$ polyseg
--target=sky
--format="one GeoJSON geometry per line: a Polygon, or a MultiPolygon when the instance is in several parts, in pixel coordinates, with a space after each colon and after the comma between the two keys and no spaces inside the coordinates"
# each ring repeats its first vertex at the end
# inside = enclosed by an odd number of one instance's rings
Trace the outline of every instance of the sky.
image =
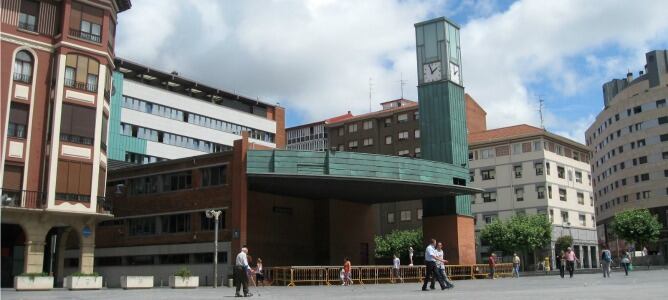
{"type": "Polygon", "coordinates": [[[379,103],[402,97],[417,101],[417,75],[414,24],[443,15],[461,25],[462,78],[465,89],[486,111],[488,129],[524,123],[540,127],[539,100],[543,100],[543,124],[548,130],[583,143],[585,131],[603,107],[601,84],[614,78],[624,78],[629,70],[636,76],[644,67],[646,52],[657,49],[668,49],[668,0],[606,0],[592,1],[570,0],[519,0],[515,1],[467,0],[367,0],[363,1],[345,0],[244,0],[133,0],[131,9],[118,15],[117,56],[165,71],[178,71],[181,76],[285,107],[287,127],[352,112],[358,114],[380,109],[379,103]]]}

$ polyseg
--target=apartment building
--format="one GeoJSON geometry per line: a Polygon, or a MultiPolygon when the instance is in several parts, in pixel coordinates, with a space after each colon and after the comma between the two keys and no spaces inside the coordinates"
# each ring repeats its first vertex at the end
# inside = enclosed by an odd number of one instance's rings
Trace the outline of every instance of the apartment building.
{"type": "Polygon", "coordinates": [[[338,116],[321,121],[296,126],[286,129],[286,136],[287,140],[285,149],[292,150],[324,151],[329,149],[329,143],[328,132],[326,129],[326,125],[353,117],[349,110],[348,113],[340,116],[338,116]]]}
{"type": "Polygon", "coordinates": [[[131,4],[129,0],[61,1],[2,0],[1,4],[0,61],[0,93],[2,97],[0,130],[1,134],[0,180],[2,192],[2,287],[12,287],[14,276],[23,273],[53,272],[58,283],[64,277],[62,254],[66,246],[75,249],[77,258],[76,270],[85,273],[93,272],[93,250],[95,246],[95,227],[98,222],[112,217],[105,196],[105,183],[107,167],[107,126],[110,113],[111,72],[114,68],[114,50],[117,14],[130,8],[131,4]],[[57,248],[55,257],[48,249],[57,248]]]}
{"type": "Polygon", "coordinates": [[[645,54],[646,64],[644,70],[639,72],[635,79],[630,72],[625,79],[613,79],[603,85],[604,107],[586,133],[586,143],[593,153],[591,162],[599,238],[608,243],[615,253],[618,244],[611,234],[610,223],[618,212],[639,208],[646,208],[656,215],[663,226],[660,241],[655,245],[648,246],[650,253],[662,252],[664,260],[668,260],[668,105],[668,50],[654,50],[645,54]]]}
{"type": "MultiPolygon", "coordinates": [[[[589,162],[590,154],[586,146],[536,127],[523,124],[469,134],[469,151],[470,181],[473,186],[485,191],[474,197],[472,208],[475,218],[476,237],[485,226],[497,219],[505,220],[517,215],[528,215],[541,214],[548,215],[553,226],[551,246],[538,256],[549,254],[552,258],[553,267],[555,255],[554,244],[560,236],[569,235],[573,237],[576,254],[582,259],[579,267],[590,268],[598,268],[598,246],[589,162]]],[[[477,237],[477,253],[479,262],[490,254],[488,245],[477,237]]],[[[528,261],[526,266],[537,262],[528,261]]]]}
{"type": "Polygon", "coordinates": [[[176,72],[165,72],[124,59],[116,58],[116,70],[113,75],[114,89],[111,102],[110,137],[109,155],[111,159],[140,164],[230,150],[234,140],[239,139],[242,131],[249,131],[252,142],[272,148],[283,147],[285,142],[284,127],[284,108],[262,102],[254,98],[244,96],[238,93],[214,87],[179,76],[176,72]]]}

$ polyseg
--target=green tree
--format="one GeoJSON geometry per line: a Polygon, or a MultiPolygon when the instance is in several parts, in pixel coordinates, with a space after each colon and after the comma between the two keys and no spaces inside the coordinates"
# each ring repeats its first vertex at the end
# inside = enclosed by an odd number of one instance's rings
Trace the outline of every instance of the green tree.
{"type": "Polygon", "coordinates": [[[540,249],[549,244],[551,240],[551,225],[549,219],[544,215],[534,215],[530,216],[522,215],[518,215],[504,222],[497,220],[490,224],[485,226],[481,233],[481,239],[486,240],[491,246],[493,251],[499,250],[509,254],[515,251],[525,254],[538,249],[540,249]]]}
{"type": "Polygon", "coordinates": [[[513,245],[511,241],[512,239],[511,233],[508,228],[507,223],[502,222],[497,219],[492,222],[492,223],[485,226],[480,235],[481,239],[486,241],[491,247],[493,251],[500,251],[509,252],[513,251],[513,245]]]}
{"type": "Polygon", "coordinates": [[[570,248],[573,244],[573,240],[572,236],[568,235],[565,235],[558,238],[555,243],[555,250],[558,255],[562,250],[565,251],[569,246],[570,248]]]}
{"type": "Polygon", "coordinates": [[[650,243],[658,241],[662,224],[657,220],[657,216],[653,216],[648,209],[637,209],[619,213],[615,215],[614,219],[611,226],[614,232],[618,237],[635,244],[637,248],[646,246],[650,243]]]}
{"type": "Polygon", "coordinates": [[[410,230],[396,230],[384,236],[374,236],[375,248],[375,255],[377,258],[386,257],[391,257],[395,254],[406,257],[409,247],[413,247],[416,252],[423,247],[423,241],[422,228],[418,229],[410,230]]]}

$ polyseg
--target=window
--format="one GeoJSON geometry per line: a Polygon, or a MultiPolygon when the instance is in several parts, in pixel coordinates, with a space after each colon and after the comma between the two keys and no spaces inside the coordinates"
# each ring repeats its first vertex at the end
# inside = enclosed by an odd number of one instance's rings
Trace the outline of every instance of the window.
{"type": "Polygon", "coordinates": [[[72,143],[87,145],[92,145],[93,143],[96,114],[95,109],[87,107],[64,103],[62,106],[60,135],[60,140],[72,143]]]}
{"type": "Polygon", "coordinates": [[[661,108],[666,106],[666,99],[664,99],[656,101],[656,106],[657,108],[661,108]]]}
{"type": "Polygon", "coordinates": [[[515,191],[516,201],[518,201],[519,202],[524,200],[524,188],[516,188],[515,191]]]}
{"type": "Polygon", "coordinates": [[[577,195],[578,204],[584,205],[584,194],[578,192],[577,195]]]}
{"type": "MultiPolygon", "coordinates": [[[[637,144],[638,148],[643,147],[646,145],[645,139],[641,139],[637,141],[637,144]]],[[[668,134],[665,135],[668,137],[668,134]]]]}
{"type": "Polygon", "coordinates": [[[419,139],[420,137],[420,129],[415,129],[414,131],[414,135],[415,139],[419,139]]]}
{"type": "Polygon", "coordinates": [[[647,162],[647,156],[642,156],[638,158],[638,163],[641,164],[646,164],[647,162]]]}
{"type": "Polygon", "coordinates": [[[179,172],[161,175],[163,184],[163,191],[175,191],[185,189],[190,189],[192,186],[192,171],[182,171],[184,172],[179,172]]]}
{"type": "Polygon", "coordinates": [[[662,159],[668,159],[668,151],[664,151],[666,152],[662,152],[662,159]]]}
{"type": "Polygon", "coordinates": [[[469,173],[470,180],[468,181],[470,182],[474,182],[475,176],[475,171],[473,170],[472,169],[469,173]]]}
{"type": "Polygon", "coordinates": [[[419,209],[417,209],[417,219],[420,220],[423,218],[423,209],[421,208],[419,209]]]}
{"type": "Polygon", "coordinates": [[[474,153],[471,151],[469,151],[468,154],[468,160],[470,161],[474,160],[474,153]]]}
{"type": "Polygon", "coordinates": [[[482,159],[492,158],[494,157],[494,153],[493,149],[484,149],[480,151],[482,159]]]}
{"type": "Polygon", "coordinates": [[[373,121],[371,120],[367,120],[369,121],[364,121],[363,125],[363,129],[365,130],[372,129],[373,127],[373,121]]]}
{"type": "Polygon", "coordinates": [[[553,209],[549,209],[549,219],[550,221],[554,221],[554,211],[553,209]]]}
{"type": "Polygon", "coordinates": [[[559,197],[560,201],[567,201],[566,197],[567,193],[565,189],[559,189],[559,197]]]}
{"type": "Polygon", "coordinates": [[[561,213],[562,223],[569,224],[570,224],[569,220],[569,216],[568,211],[561,211],[561,213]]]}
{"type": "Polygon", "coordinates": [[[98,83],[99,63],[95,60],[82,55],[68,54],[66,59],[65,76],[65,86],[71,87],[92,92],[97,92],[98,83]]]}
{"type": "Polygon", "coordinates": [[[79,38],[99,43],[101,42],[101,38],[103,14],[103,10],[77,2],[73,2],[70,18],[70,35],[79,38]]]}
{"type": "Polygon", "coordinates": [[[522,152],[522,144],[518,143],[512,145],[512,154],[521,154],[522,152]]]}
{"type": "Polygon", "coordinates": [[[222,165],[208,168],[201,169],[202,181],[202,187],[221,185],[226,185],[226,177],[227,165],[222,165]]]}
{"type": "Polygon", "coordinates": [[[386,136],[385,139],[385,144],[388,144],[386,145],[392,144],[392,136],[386,136]]]}
{"type": "Polygon", "coordinates": [[[575,171],[575,181],[578,183],[582,183],[582,173],[579,171],[575,171]]]}
{"type": "Polygon", "coordinates": [[[483,170],[481,171],[481,175],[483,180],[488,180],[495,179],[495,171],[494,169],[490,169],[488,170],[483,170]]]}
{"type": "Polygon", "coordinates": [[[358,146],[358,141],[356,140],[352,141],[349,141],[348,146],[349,149],[356,149],[358,146]]]}
{"type": "Polygon", "coordinates": [[[345,145],[342,144],[338,145],[338,151],[344,151],[344,146],[345,145]]]}
{"type": "Polygon", "coordinates": [[[31,54],[24,50],[17,52],[14,62],[13,79],[21,82],[30,83],[32,78],[32,72],[33,60],[31,54]]]}
{"type": "Polygon", "coordinates": [[[132,218],[128,220],[129,226],[129,236],[133,236],[152,235],[156,233],[156,223],[154,217],[149,217],[145,218],[132,218]]]}
{"type": "Polygon", "coordinates": [[[540,140],[538,141],[534,141],[533,144],[533,149],[534,151],[538,151],[542,150],[542,144],[540,140]]]}
{"type": "Polygon", "coordinates": [[[350,133],[357,132],[357,124],[352,124],[348,125],[348,132],[350,133]]]}
{"type": "Polygon", "coordinates": [[[583,214],[579,214],[579,222],[581,226],[586,226],[586,216],[583,214]]]}
{"type": "Polygon", "coordinates": [[[484,192],[486,193],[482,193],[483,201],[486,203],[491,202],[495,202],[496,200],[496,192],[484,192]]]}
{"type": "MultiPolygon", "coordinates": [[[[200,216],[200,227],[202,231],[214,231],[215,229],[215,219],[213,218],[207,218],[206,213],[201,211],[200,216]]],[[[225,227],[225,212],[226,211],[222,210],[218,220],[219,225],[219,229],[224,229],[225,227]]]]}
{"type": "Polygon", "coordinates": [[[397,122],[400,123],[407,122],[408,118],[408,115],[406,114],[401,114],[397,116],[397,122]]]}
{"type": "Polygon", "coordinates": [[[546,174],[549,175],[550,175],[550,163],[548,162],[546,162],[546,174]]]}
{"type": "Polygon", "coordinates": [[[390,127],[392,123],[392,119],[390,118],[385,118],[384,123],[384,127],[390,127]]]}
{"type": "Polygon", "coordinates": [[[21,3],[19,17],[19,21],[18,28],[30,31],[37,32],[37,17],[39,14],[39,3],[35,1],[29,0],[22,0],[21,3]]]}
{"type": "Polygon", "coordinates": [[[558,165],[557,169],[558,173],[558,177],[562,179],[565,179],[565,171],[564,167],[559,167],[558,165]]]}
{"type": "Polygon", "coordinates": [[[534,163],[535,171],[536,175],[543,175],[543,163],[541,162],[536,162],[538,163],[534,163]]]}
{"type": "Polygon", "coordinates": [[[640,175],[641,181],[648,181],[650,178],[649,173],[644,173],[646,174],[642,174],[640,175]]]}
{"type": "Polygon", "coordinates": [[[664,142],[668,141],[668,134],[662,134],[660,137],[660,141],[663,142],[664,142]]]}
{"type": "Polygon", "coordinates": [[[11,137],[23,139],[27,137],[27,126],[29,109],[28,105],[18,103],[14,102],[11,102],[10,112],[7,133],[8,136],[11,137]]]}
{"type": "Polygon", "coordinates": [[[658,117],[658,122],[660,125],[668,123],[668,116],[658,117]]]}
{"type": "Polygon", "coordinates": [[[409,210],[405,210],[400,212],[400,220],[403,221],[410,221],[411,219],[411,211],[409,210]]]}
{"type": "Polygon", "coordinates": [[[338,129],[338,136],[343,136],[344,134],[344,129],[345,128],[341,127],[339,128],[338,129]]]}
{"type": "Polygon", "coordinates": [[[514,174],[515,178],[521,178],[522,176],[522,166],[520,165],[518,165],[513,167],[514,171],[514,174]]]}
{"type": "Polygon", "coordinates": [[[633,108],[633,113],[635,114],[640,113],[642,112],[642,108],[641,106],[637,106],[633,108]]]}
{"type": "Polygon", "coordinates": [[[389,224],[393,224],[395,221],[395,217],[394,213],[390,212],[391,213],[387,213],[387,223],[389,224]]]}
{"type": "Polygon", "coordinates": [[[409,156],[410,154],[409,150],[402,150],[398,151],[398,156],[409,156]]]}
{"type": "Polygon", "coordinates": [[[490,224],[499,218],[498,217],[497,215],[484,215],[483,218],[486,224],[490,224]]]}
{"type": "Polygon", "coordinates": [[[413,116],[414,120],[419,120],[420,117],[419,112],[420,111],[417,111],[413,113],[413,116]]]}
{"type": "Polygon", "coordinates": [[[398,133],[398,140],[404,140],[408,139],[408,131],[403,131],[398,133]]]}
{"type": "Polygon", "coordinates": [[[548,186],[548,198],[551,199],[552,199],[552,186],[548,186]]]}
{"type": "Polygon", "coordinates": [[[363,141],[363,145],[365,146],[369,146],[373,145],[373,138],[365,138],[363,141]]]}
{"type": "Polygon", "coordinates": [[[178,215],[160,216],[161,222],[161,233],[173,233],[190,232],[190,214],[176,214],[178,215]]]}
{"type": "Polygon", "coordinates": [[[537,188],[536,186],[537,198],[540,199],[545,199],[545,187],[543,186],[538,186],[537,188]]]}
{"type": "Polygon", "coordinates": [[[421,157],[421,149],[420,147],[416,147],[414,151],[415,157],[419,157],[417,158],[421,157]]]}

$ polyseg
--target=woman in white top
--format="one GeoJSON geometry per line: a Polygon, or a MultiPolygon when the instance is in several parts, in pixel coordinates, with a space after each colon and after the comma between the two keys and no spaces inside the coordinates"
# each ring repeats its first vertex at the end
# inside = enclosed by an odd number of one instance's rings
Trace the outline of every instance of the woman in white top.
{"type": "Polygon", "coordinates": [[[264,286],[263,280],[264,282],[263,266],[261,258],[259,258],[257,259],[256,270],[256,281],[258,285],[264,286]]]}
{"type": "Polygon", "coordinates": [[[626,251],[623,251],[622,254],[621,264],[625,272],[625,275],[628,276],[629,267],[631,263],[631,258],[630,254],[626,251]]]}

